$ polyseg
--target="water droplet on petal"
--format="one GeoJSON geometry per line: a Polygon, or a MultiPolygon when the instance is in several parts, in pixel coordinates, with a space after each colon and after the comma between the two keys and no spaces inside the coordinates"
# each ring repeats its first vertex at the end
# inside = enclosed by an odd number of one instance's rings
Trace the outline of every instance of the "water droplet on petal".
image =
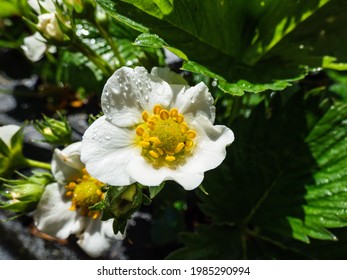
{"type": "Polygon", "coordinates": [[[111,138],[111,136],[109,135],[105,135],[104,137],[106,140],[110,140],[111,138]]]}

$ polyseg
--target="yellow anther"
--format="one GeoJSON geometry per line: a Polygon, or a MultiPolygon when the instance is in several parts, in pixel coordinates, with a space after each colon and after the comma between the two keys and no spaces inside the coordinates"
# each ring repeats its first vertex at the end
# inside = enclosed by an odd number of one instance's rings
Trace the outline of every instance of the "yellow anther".
{"type": "Polygon", "coordinates": [[[76,187],[76,183],[72,182],[70,182],[66,187],[66,189],[71,190],[72,190],[76,187]]]}
{"type": "Polygon", "coordinates": [[[98,218],[100,214],[99,212],[95,212],[92,216],[92,219],[96,220],[98,218]]]}
{"type": "Polygon", "coordinates": [[[144,122],[147,122],[149,118],[149,116],[147,112],[148,111],[143,111],[142,114],[142,120],[143,118],[144,122]]]}
{"type": "Polygon", "coordinates": [[[196,132],[192,130],[188,130],[190,131],[187,131],[187,137],[190,139],[194,139],[196,136],[196,132]]]}
{"type": "Polygon", "coordinates": [[[165,154],[164,153],[162,149],[160,148],[156,148],[156,151],[161,155],[165,154]]]}
{"type": "Polygon", "coordinates": [[[154,122],[156,122],[160,121],[160,118],[156,115],[153,116],[149,119],[154,122]]]}
{"type": "Polygon", "coordinates": [[[87,168],[83,168],[82,171],[83,174],[88,175],[89,175],[89,174],[86,169],[87,168]]]}
{"type": "Polygon", "coordinates": [[[194,143],[193,141],[187,141],[185,145],[185,147],[189,149],[193,147],[194,143]]]}
{"type": "Polygon", "coordinates": [[[169,162],[172,162],[176,160],[177,159],[173,156],[168,155],[168,156],[165,157],[165,160],[169,162]]]}
{"type": "Polygon", "coordinates": [[[139,136],[143,136],[143,135],[145,131],[142,127],[137,127],[136,130],[136,134],[139,136]]]}
{"type": "Polygon", "coordinates": [[[150,137],[148,140],[153,143],[159,145],[161,142],[158,137],[150,137]]]}
{"type": "Polygon", "coordinates": [[[84,180],[88,180],[89,178],[89,176],[87,175],[83,175],[82,178],[84,180]]]}
{"type": "Polygon", "coordinates": [[[154,130],[155,122],[151,120],[150,119],[147,123],[147,126],[152,130],[154,130]]]}
{"type": "Polygon", "coordinates": [[[71,211],[75,211],[76,209],[76,205],[74,204],[73,203],[69,209],[71,211]]]}
{"type": "Polygon", "coordinates": [[[162,109],[162,106],[158,104],[154,106],[153,111],[154,114],[158,115],[162,109]]]}
{"type": "Polygon", "coordinates": [[[178,110],[176,108],[172,108],[170,111],[170,116],[175,119],[178,115],[178,110]]]}
{"type": "Polygon", "coordinates": [[[145,141],[141,141],[139,142],[142,147],[145,148],[149,148],[151,144],[149,143],[151,142],[145,141]]]}
{"type": "Polygon", "coordinates": [[[180,153],[185,146],[183,142],[180,142],[180,144],[179,142],[174,150],[175,155],[176,153],[180,153]]]}
{"type": "Polygon", "coordinates": [[[185,124],[187,123],[183,123],[182,125],[181,123],[181,131],[182,133],[186,133],[189,129],[187,125],[185,124]]]}
{"type": "Polygon", "coordinates": [[[99,188],[98,190],[97,188],[96,193],[98,196],[102,196],[102,192],[99,188]]]}
{"type": "Polygon", "coordinates": [[[72,191],[68,191],[64,194],[68,197],[71,197],[73,193],[72,191]]]}
{"type": "Polygon", "coordinates": [[[152,151],[149,151],[150,156],[154,158],[154,159],[158,159],[159,157],[159,156],[155,151],[151,150],[152,151]]]}
{"type": "Polygon", "coordinates": [[[164,109],[160,111],[160,118],[163,120],[167,120],[170,116],[169,112],[166,110],[164,109]]]}
{"type": "Polygon", "coordinates": [[[181,124],[181,122],[182,124],[184,120],[184,116],[180,114],[178,114],[176,118],[177,123],[181,124]]]}

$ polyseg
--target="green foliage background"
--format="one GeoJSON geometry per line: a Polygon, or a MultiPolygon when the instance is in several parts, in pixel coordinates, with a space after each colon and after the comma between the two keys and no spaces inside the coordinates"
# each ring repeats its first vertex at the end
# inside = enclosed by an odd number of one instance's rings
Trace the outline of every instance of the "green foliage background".
{"type": "MultiPolygon", "coordinates": [[[[80,94],[79,98],[97,107],[92,98],[99,95],[108,76],[81,48],[75,48],[80,42],[94,55],[100,58],[112,71],[124,65],[152,67],[165,65],[163,49],[170,51],[181,59],[172,68],[183,75],[192,86],[203,80],[208,86],[216,101],[217,123],[229,126],[235,134],[235,141],[228,149],[227,157],[221,166],[206,173],[201,189],[187,193],[171,182],[142,196],[142,187],[138,186],[136,204],[128,206],[132,213],[139,208],[144,198],[153,203],[141,207],[154,215],[149,234],[152,248],[165,249],[165,258],[177,259],[345,259],[347,255],[347,39],[347,0],[313,0],[301,1],[261,0],[97,0],[89,1],[108,14],[105,21],[97,23],[86,9],[83,13],[74,11],[70,18],[73,29],[70,41],[59,46],[57,52],[30,66],[29,70],[39,76],[42,84],[56,85],[60,94],[57,98],[57,89],[44,92],[52,106],[72,92],[80,94]]],[[[12,49],[18,53],[24,36],[33,32],[18,17],[25,16],[32,19],[33,15],[21,10],[20,1],[7,0],[0,3],[0,17],[12,20],[11,24],[4,23],[0,35],[0,46],[4,49],[12,49]]],[[[106,207],[116,201],[121,191],[108,192],[106,207]]],[[[128,212],[121,216],[122,227],[128,216],[128,212]]],[[[0,70],[6,72],[11,68],[2,64],[0,70]]]]}

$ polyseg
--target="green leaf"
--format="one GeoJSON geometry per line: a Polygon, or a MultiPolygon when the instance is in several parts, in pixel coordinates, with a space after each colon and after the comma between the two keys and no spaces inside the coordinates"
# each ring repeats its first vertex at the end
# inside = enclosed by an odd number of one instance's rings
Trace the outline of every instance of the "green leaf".
{"type": "Polygon", "coordinates": [[[17,1],[6,0],[2,0],[0,3],[0,18],[3,17],[3,18],[8,17],[19,15],[20,15],[20,11],[17,5],[17,1]]]}
{"type": "MultiPolygon", "coordinates": [[[[167,1],[161,0],[125,0],[121,1],[109,0],[97,0],[97,2],[116,19],[144,33],[156,34],[159,38],[138,38],[138,42],[157,47],[165,41],[165,47],[179,50],[179,56],[187,61],[183,68],[190,71],[204,74],[213,78],[218,77],[220,89],[240,96],[244,91],[253,92],[258,92],[266,90],[281,90],[288,86],[294,81],[302,79],[310,69],[321,69],[324,57],[329,56],[342,63],[347,61],[347,55],[345,51],[347,43],[345,37],[340,35],[347,24],[347,18],[345,12],[347,8],[347,2],[343,0],[311,0],[303,2],[272,0],[242,1],[244,0],[228,1],[210,0],[212,1],[184,0],[167,1]]],[[[331,66],[332,64],[325,61],[325,66],[331,66]]]]}
{"type": "MultiPolygon", "coordinates": [[[[332,245],[340,239],[347,239],[336,230],[347,229],[347,103],[332,102],[330,93],[320,89],[307,92],[300,90],[295,93],[281,93],[272,97],[269,105],[262,103],[255,108],[249,118],[239,117],[231,127],[235,134],[235,141],[229,148],[226,160],[216,169],[206,173],[204,183],[208,196],[197,192],[201,201],[200,208],[211,219],[212,227],[206,228],[206,232],[191,234],[194,238],[184,240],[186,247],[176,252],[180,258],[189,258],[200,252],[206,244],[206,236],[214,234],[212,228],[215,224],[229,226],[238,232],[239,237],[231,236],[230,238],[245,238],[241,254],[247,258],[266,258],[291,254],[296,258],[313,258],[327,255],[322,253],[322,245],[329,249],[328,241],[332,245]]],[[[218,238],[209,240],[211,246],[218,246],[220,240],[218,238]]],[[[215,256],[213,252],[209,252],[204,258],[211,258],[215,256]]],[[[218,253],[225,254],[227,249],[220,247],[218,253]]],[[[337,255],[332,255],[328,258],[341,258],[337,255]]]]}
{"type": "Polygon", "coordinates": [[[242,243],[240,231],[230,226],[225,226],[211,225],[212,226],[199,225],[196,233],[188,233],[182,234],[181,238],[185,244],[189,245],[174,252],[167,257],[167,259],[192,259],[190,260],[203,259],[242,259],[242,243]]]}

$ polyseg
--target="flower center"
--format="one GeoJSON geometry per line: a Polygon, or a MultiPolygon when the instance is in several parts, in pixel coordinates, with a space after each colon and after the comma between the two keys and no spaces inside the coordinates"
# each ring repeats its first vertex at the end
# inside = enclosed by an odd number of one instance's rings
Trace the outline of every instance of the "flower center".
{"type": "Polygon", "coordinates": [[[193,140],[196,136],[196,132],[190,129],[184,119],[183,115],[179,113],[177,109],[173,108],[169,111],[163,108],[159,105],[155,105],[153,109],[153,113],[151,117],[147,111],[142,111],[142,118],[144,122],[140,124],[136,127],[136,134],[138,137],[138,142],[142,149],[142,155],[153,163],[161,165],[169,165],[172,163],[176,163],[181,159],[190,154],[194,144],[193,140]]]}
{"type": "Polygon", "coordinates": [[[85,216],[86,215],[93,218],[93,219],[97,219],[100,215],[100,211],[93,211],[89,210],[89,206],[90,207],[101,201],[104,195],[101,189],[105,184],[97,180],[89,175],[85,168],[82,170],[83,174],[82,178],[77,179],[76,182],[71,182],[66,185],[66,196],[71,197],[72,202],[71,205],[70,210],[74,211],[75,210],[79,210],[81,215],[85,216]]]}

